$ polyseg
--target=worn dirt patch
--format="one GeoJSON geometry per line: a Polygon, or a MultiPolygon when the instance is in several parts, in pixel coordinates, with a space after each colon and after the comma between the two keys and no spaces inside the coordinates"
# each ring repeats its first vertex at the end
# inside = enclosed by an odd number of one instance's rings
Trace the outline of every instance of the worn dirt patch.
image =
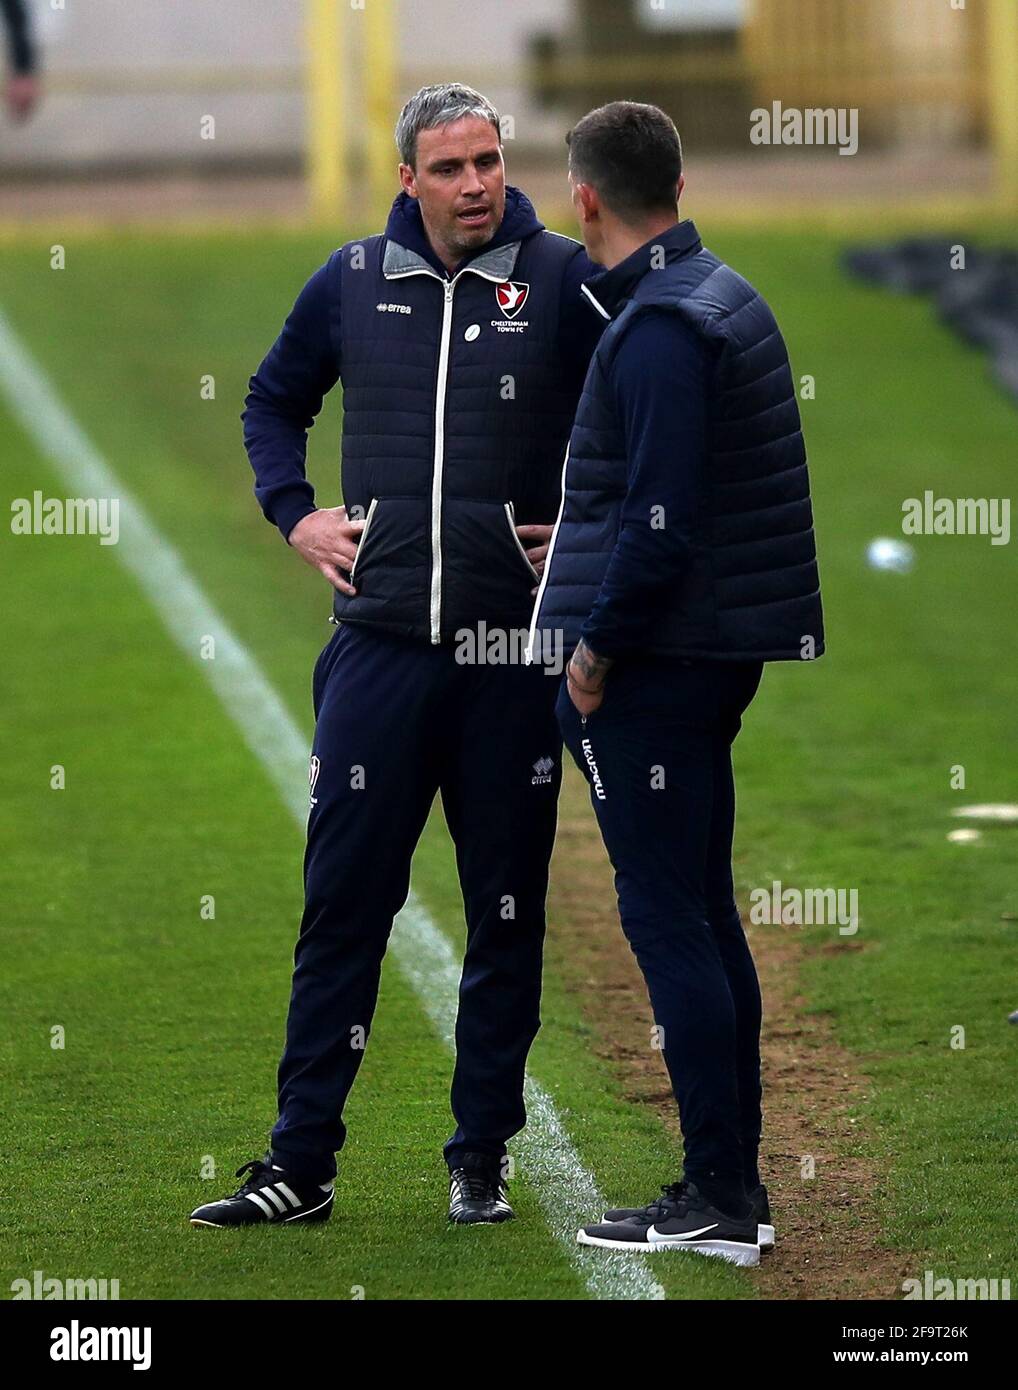
{"type": "MultiPolygon", "coordinates": [[[[881,1246],[878,1200],[883,1176],[879,1160],[857,1155],[868,1136],[849,1113],[865,1099],[868,1085],[854,1057],[836,1042],[824,1014],[810,1011],[799,985],[800,966],[808,947],[796,928],[746,927],[760,978],[764,1002],[762,1049],[764,1124],[760,1167],[768,1188],[777,1235],[777,1247],[750,1276],[764,1298],[821,1299],[900,1298],[902,1280],[918,1266],[913,1256],[881,1246]],[[801,1176],[804,1155],[814,1158],[815,1178],[801,1176]]],[[[560,807],[559,833],[551,876],[549,962],[577,998],[597,1040],[596,1051],[613,1065],[624,1098],[655,1107],[682,1152],[678,1121],[663,1061],[650,1046],[652,1016],[642,977],[619,926],[611,871],[581,777],[568,767],[560,807]]],[[[860,949],[856,941],[811,948],[816,950],[860,949]]],[[[651,1194],[633,1193],[632,1201],[648,1200],[651,1194]]],[[[662,1174],[662,1183],[677,1175],[662,1174]]]]}

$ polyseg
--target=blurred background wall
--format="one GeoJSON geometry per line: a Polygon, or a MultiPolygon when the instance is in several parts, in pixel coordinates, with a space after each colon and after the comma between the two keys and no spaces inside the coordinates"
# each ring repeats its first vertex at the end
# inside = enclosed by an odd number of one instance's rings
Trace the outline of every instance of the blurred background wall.
{"type": "Polygon", "coordinates": [[[41,61],[42,97],[28,121],[0,121],[0,217],[27,215],[60,199],[56,184],[73,190],[75,205],[130,198],[115,180],[155,181],[167,190],[168,216],[230,204],[229,178],[259,178],[258,207],[342,212],[363,204],[367,187],[375,204],[395,177],[391,127],[403,99],[425,82],[459,77],[483,89],[506,116],[511,175],[520,180],[549,171],[548,194],[562,200],[563,133],[577,116],[598,103],[621,97],[659,102],[676,118],[702,195],[760,203],[828,198],[1014,197],[1018,182],[1018,8],[1014,0],[511,0],[301,0],[254,4],[247,0],[134,0],[26,0],[41,61]],[[836,149],[759,148],[750,143],[750,111],[777,101],[787,107],[857,108],[860,150],[852,159],[838,158],[836,149]],[[201,124],[213,117],[214,137],[201,124]]]}
{"type": "MultiPolygon", "coordinates": [[[[254,4],[247,0],[175,0],[169,5],[153,0],[93,0],[54,12],[46,0],[28,0],[42,57],[48,95],[33,120],[21,128],[3,127],[0,137],[0,167],[10,172],[80,171],[84,168],[168,167],[243,160],[250,165],[300,167],[305,152],[305,81],[307,10],[299,0],[254,4]],[[198,118],[207,111],[216,114],[215,148],[205,150],[195,147],[198,118]]],[[[511,4],[455,0],[381,0],[393,9],[401,96],[426,81],[470,71],[501,109],[513,112],[529,143],[542,145],[561,137],[559,120],[541,109],[526,73],[527,46],[533,33],[565,34],[575,15],[572,0],[512,0],[511,4]]],[[[357,11],[346,17],[356,25],[357,11]]]]}

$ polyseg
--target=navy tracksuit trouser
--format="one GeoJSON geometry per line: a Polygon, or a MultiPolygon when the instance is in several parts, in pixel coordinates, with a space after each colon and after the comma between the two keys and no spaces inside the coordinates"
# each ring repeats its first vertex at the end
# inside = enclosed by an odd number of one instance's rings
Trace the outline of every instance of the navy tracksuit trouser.
{"type": "Polygon", "coordinates": [[[451,1098],[457,1129],[444,1148],[451,1167],[468,1151],[502,1158],[507,1140],[525,1125],[523,1092],[526,1056],[538,1028],[548,866],[554,841],[561,770],[561,741],[553,709],[558,683],[538,666],[458,664],[454,646],[434,646],[341,623],[318,659],[312,680],[316,726],[312,754],[312,800],[304,865],[305,905],[297,946],[285,1046],[279,1069],[279,1117],[270,1137],[274,1160],[307,1177],[331,1178],[346,1132],[341,1113],[357,1072],[375,1008],[381,965],[394,917],[407,900],[412,856],[438,791],[453,841],[465,907],[467,932],[455,1037],[456,1055],[451,1098]]]}
{"type": "Polygon", "coordinates": [[[591,799],[614,870],[622,926],[646,980],[663,1054],[679,1109],[685,1150],[684,1175],[705,1190],[738,1200],[744,1186],[756,1186],[761,1119],[760,1053],[761,999],[756,971],[735,904],[731,861],[736,806],[730,748],[761,679],[762,663],[643,658],[619,663],[608,675],[602,705],[582,722],[562,681],[556,709],[565,742],[591,787],[591,799]]]}

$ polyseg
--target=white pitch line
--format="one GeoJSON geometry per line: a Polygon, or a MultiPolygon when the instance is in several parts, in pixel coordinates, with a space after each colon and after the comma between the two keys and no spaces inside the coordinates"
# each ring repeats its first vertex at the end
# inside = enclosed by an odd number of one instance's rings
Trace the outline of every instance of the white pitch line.
{"type": "MultiPolygon", "coordinates": [[[[302,829],[306,829],[309,742],[250,653],[232,631],[167,539],[159,532],[74,419],[5,316],[0,311],[0,383],[11,411],[75,496],[120,499],[119,556],[183,652],[199,666],[246,743],[302,829]],[[199,645],[207,634],[215,638],[215,659],[202,660],[199,645]]],[[[548,1225],[594,1298],[604,1300],[661,1300],[666,1295],[640,1256],[586,1252],[575,1241],[577,1227],[598,1217],[606,1205],[595,1181],[567,1135],[550,1094],[528,1075],[526,1086],[528,1125],[514,1145],[520,1152],[524,1174],[536,1190],[548,1225]]],[[[449,943],[412,891],[396,921],[391,941],[399,964],[440,1036],[452,1046],[460,970],[449,943]]]]}

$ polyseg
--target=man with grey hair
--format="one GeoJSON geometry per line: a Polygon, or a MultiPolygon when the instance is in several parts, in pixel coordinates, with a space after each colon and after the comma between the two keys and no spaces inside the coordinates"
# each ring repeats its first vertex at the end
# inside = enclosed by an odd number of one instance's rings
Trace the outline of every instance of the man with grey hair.
{"type": "Polygon", "coordinates": [[[245,439],[261,507],[291,546],[332,584],[334,630],[312,677],[315,718],[304,898],[271,1151],[238,1171],[251,1174],[234,1196],[197,1208],[193,1225],[220,1226],[326,1220],[332,1211],[335,1156],[346,1138],[342,1112],[358,1068],[375,1007],[381,963],[395,915],[407,900],[411,860],[437,791],[453,838],[466,915],[466,947],[459,997],[452,1099],[456,1130],[444,1148],[450,1175],[450,1219],[462,1223],[502,1221],[513,1215],[506,1194],[506,1141],[524,1125],[525,1060],[538,1027],[548,865],[555,832],[561,746],[554,710],[557,681],[524,660],[525,632],[559,502],[564,450],[601,321],[579,290],[594,268],[578,242],[546,231],[523,192],[506,185],[498,113],[481,94],[458,83],[419,91],[404,107],[397,126],[401,186],[383,234],[343,246],[311,277],[251,384],[244,415],[245,439]],[[317,508],[305,471],[306,432],[335,382],[343,384],[342,507],[317,508]]]}

